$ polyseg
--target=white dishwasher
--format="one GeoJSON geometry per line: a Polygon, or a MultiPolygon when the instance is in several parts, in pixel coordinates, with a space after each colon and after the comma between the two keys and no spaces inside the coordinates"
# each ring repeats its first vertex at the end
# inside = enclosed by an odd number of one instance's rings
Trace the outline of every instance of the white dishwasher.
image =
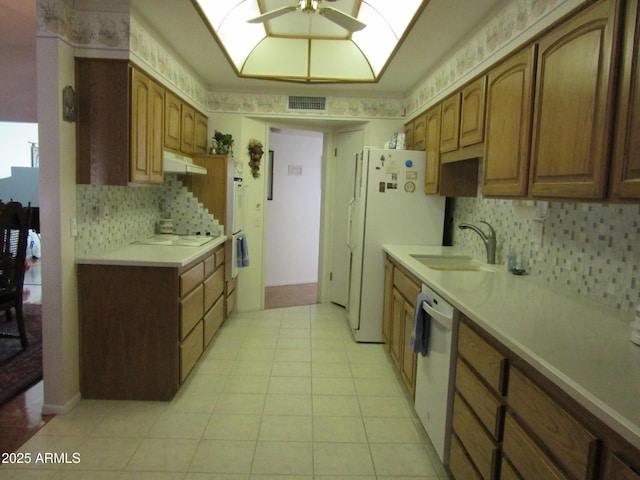
{"type": "Polygon", "coordinates": [[[423,302],[423,309],[431,317],[428,350],[427,356],[418,355],[416,375],[415,409],[437,453],[444,465],[448,465],[449,437],[446,433],[450,431],[452,416],[452,411],[458,330],[458,311],[424,284],[421,291],[427,296],[428,300],[423,302]]]}

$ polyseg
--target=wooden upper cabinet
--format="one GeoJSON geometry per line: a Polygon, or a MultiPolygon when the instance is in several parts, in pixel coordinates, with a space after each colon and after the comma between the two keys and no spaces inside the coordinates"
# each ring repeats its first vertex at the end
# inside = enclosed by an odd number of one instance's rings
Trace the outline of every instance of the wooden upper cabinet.
{"type": "Polygon", "coordinates": [[[515,55],[492,70],[488,75],[486,128],[484,149],[483,194],[491,196],[525,196],[527,192],[529,167],[529,151],[531,135],[531,116],[533,104],[533,86],[535,70],[535,45],[515,55]]]}
{"type": "Polygon", "coordinates": [[[413,146],[412,150],[425,150],[426,140],[426,114],[423,114],[415,119],[413,123],[413,146]]]}
{"type": "Polygon", "coordinates": [[[600,0],[545,35],[539,42],[539,46],[531,155],[530,194],[535,197],[581,198],[588,199],[603,198],[606,190],[612,113],[614,106],[615,52],[619,15],[619,2],[615,0],[600,0]]]}
{"type": "Polygon", "coordinates": [[[185,154],[190,155],[194,154],[195,126],[195,109],[188,104],[182,103],[181,110],[181,136],[180,151],[185,154]]]}
{"type": "Polygon", "coordinates": [[[194,154],[204,154],[208,153],[208,118],[196,110],[195,115],[194,150],[194,154]]]}
{"type": "Polygon", "coordinates": [[[76,77],[78,110],[77,129],[77,183],[99,185],[127,185],[131,182],[161,184],[163,180],[162,160],[164,117],[164,88],[126,61],[82,58],[76,60],[76,77]]]}
{"type": "Polygon", "coordinates": [[[164,141],[165,147],[172,150],[179,151],[181,142],[181,123],[182,119],[181,114],[181,102],[179,98],[171,92],[167,91],[165,97],[165,126],[164,141]]]}
{"type": "Polygon", "coordinates": [[[435,194],[439,193],[440,164],[440,148],[441,116],[441,106],[437,105],[425,114],[425,142],[426,160],[424,190],[425,194],[435,194]]]}
{"type": "Polygon", "coordinates": [[[461,93],[458,92],[442,102],[441,123],[441,132],[440,149],[442,153],[453,151],[459,149],[460,115],[460,103],[461,93]]]}
{"type": "Polygon", "coordinates": [[[481,143],[484,139],[485,107],[486,76],[482,76],[467,86],[462,90],[461,97],[460,137],[459,144],[462,147],[481,143]]]}
{"type": "Polygon", "coordinates": [[[640,129],[640,78],[639,50],[640,46],[640,18],[638,0],[627,1],[627,10],[625,17],[623,53],[621,69],[622,74],[617,115],[616,130],[611,181],[612,198],[640,199],[640,137],[638,133],[640,129]]]}
{"type": "Polygon", "coordinates": [[[406,149],[411,150],[415,149],[414,148],[413,142],[414,142],[413,138],[413,134],[414,126],[413,121],[408,123],[404,126],[405,139],[406,149]]]}
{"type": "Polygon", "coordinates": [[[138,70],[132,69],[131,86],[131,133],[130,178],[131,182],[152,183],[163,183],[163,168],[162,160],[163,140],[162,136],[164,115],[164,89],[138,70]]]}

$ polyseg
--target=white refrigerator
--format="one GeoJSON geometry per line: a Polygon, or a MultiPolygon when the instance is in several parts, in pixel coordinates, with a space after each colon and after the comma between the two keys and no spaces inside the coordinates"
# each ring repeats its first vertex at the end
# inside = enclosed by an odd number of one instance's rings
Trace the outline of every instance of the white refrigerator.
{"type": "Polygon", "coordinates": [[[347,240],[350,252],[349,288],[347,314],[356,342],[383,343],[382,328],[384,277],[384,257],[383,244],[442,245],[445,203],[445,198],[433,195],[425,195],[423,189],[425,173],[425,151],[387,150],[365,148],[362,153],[356,156],[355,179],[352,199],[349,205],[349,222],[347,240]]]}

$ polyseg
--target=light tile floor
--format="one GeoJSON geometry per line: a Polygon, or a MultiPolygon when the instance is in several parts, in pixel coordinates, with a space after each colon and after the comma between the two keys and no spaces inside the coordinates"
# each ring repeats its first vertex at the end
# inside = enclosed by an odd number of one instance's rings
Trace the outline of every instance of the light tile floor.
{"type": "Polygon", "coordinates": [[[68,414],[55,417],[21,448],[17,454],[30,454],[30,464],[0,466],[0,479],[195,480],[256,480],[427,479],[432,480],[448,478],[415,415],[405,390],[393,370],[383,345],[357,344],[353,340],[342,308],[320,304],[232,315],[224,325],[183,387],[171,402],[82,401],[68,414]],[[45,453],[67,454],[68,463],[42,462],[45,453]]]}

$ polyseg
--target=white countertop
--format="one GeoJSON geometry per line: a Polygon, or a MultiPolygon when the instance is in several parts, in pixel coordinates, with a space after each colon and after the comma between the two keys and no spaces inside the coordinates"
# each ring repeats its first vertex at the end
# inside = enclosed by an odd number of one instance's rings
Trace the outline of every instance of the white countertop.
{"type": "Polygon", "coordinates": [[[89,264],[156,267],[183,267],[225,242],[226,236],[222,235],[199,247],[176,245],[148,245],[132,243],[112,251],[76,258],[76,264],[89,264]]]}
{"type": "Polygon", "coordinates": [[[462,252],[452,247],[436,247],[393,245],[383,245],[384,250],[403,266],[503,344],[534,367],[636,447],[640,449],[640,347],[630,341],[632,313],[622,312],[572,292],[551,288],[533,276],[515,276],[505,271],[504,267],[498,272],[472,271],[437,271],[428,268],[409,255],[443,255],[462,252]]]}

